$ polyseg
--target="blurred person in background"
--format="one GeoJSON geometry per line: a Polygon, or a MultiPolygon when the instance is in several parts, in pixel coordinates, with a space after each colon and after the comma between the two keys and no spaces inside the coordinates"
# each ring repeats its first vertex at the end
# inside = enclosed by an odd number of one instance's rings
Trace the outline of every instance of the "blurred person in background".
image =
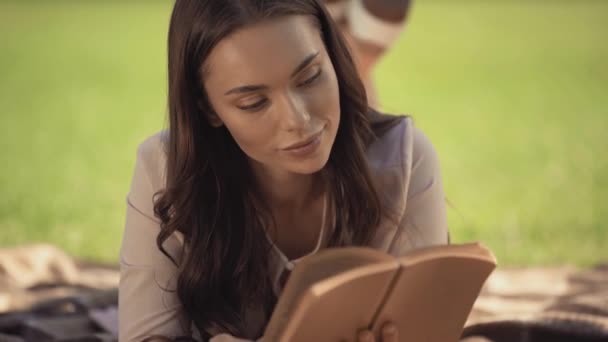
{"type": "Polygon", "coordinates": [[[371,106],[375,108],[378,104],[377,96],[373,79],[373,68],[386,52],[395,44],[406,24],[411,4],[411,0],[325,0],[326,6],[330,14],[342,29],[344,35],[348,41],[356,61],[359,74],[365,85],[368,95],[368,100],[371,106]]]}

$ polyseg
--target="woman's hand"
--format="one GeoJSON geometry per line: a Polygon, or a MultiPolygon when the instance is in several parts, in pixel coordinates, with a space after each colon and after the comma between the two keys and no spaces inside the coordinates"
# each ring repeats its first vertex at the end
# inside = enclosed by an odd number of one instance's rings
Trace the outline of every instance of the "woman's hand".
{"type": "Polygon", "coordinates": [[[357,342],[398,342],[399,338],[397,328],[393,323],[388,322],[383,325],[381,331],[381,336],[379,340],[375,339],[373,333],[369,330],[364,330],[359,332],[357,342]]]}

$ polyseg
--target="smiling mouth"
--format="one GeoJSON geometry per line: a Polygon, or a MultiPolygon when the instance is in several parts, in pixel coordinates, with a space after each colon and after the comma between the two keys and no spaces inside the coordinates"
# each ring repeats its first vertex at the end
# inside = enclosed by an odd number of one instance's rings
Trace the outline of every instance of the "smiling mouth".
{"type": "Polygon", "coordinates": [[[320,136],[321,135],[323,130],[320,130],[320,131],[311,136],[306,139],[291,145],[283,149],[283,150],[288,151],[292,151],[300,149],[309,145],[316,141],[320,136]]]}

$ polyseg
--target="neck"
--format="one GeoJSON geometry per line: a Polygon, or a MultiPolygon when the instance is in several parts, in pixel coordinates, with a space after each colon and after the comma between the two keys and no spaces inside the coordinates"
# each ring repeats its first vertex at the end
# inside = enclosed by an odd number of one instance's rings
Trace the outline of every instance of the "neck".
{"type": "Polygon", "coordinates": [[[320,173],[306,175],[293,173],[285,171],[271,170],[265,168],[260,165],[254,165],[252,169],[258,189],[261,195],[262,199],[268,203],[272,209],[293,209],[297,210],[305,208],[323,193],[323,187],[320,173]]]}

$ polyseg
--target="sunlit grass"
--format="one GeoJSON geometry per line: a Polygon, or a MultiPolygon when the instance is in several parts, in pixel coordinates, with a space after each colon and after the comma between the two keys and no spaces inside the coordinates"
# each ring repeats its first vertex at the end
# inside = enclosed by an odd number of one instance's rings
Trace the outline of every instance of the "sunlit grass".
{"type": "MultiPolygon", "coordinates": [[[[387,111],[413,114],[418,125],[430,136],[440,154],[450,210],[450,225],[454,241],[481,240],[491,246],[503,264],[589,264],[608,259],[608,156],[608,43],[608,1],[542,1],[532,4],[522,1],[417,1],[402,42],[379,67],[377,77],[382,102],[387,111]]],[[[78,256],[108,261],[116,260],[123,227],[124,206],[138,142],[163,127],[165,111],[166,33],[171,2],[6,2],[0,2],[0,145],[3,165],[0,171],[0,246],[35,241],[50,241],[78,256]]]]}

